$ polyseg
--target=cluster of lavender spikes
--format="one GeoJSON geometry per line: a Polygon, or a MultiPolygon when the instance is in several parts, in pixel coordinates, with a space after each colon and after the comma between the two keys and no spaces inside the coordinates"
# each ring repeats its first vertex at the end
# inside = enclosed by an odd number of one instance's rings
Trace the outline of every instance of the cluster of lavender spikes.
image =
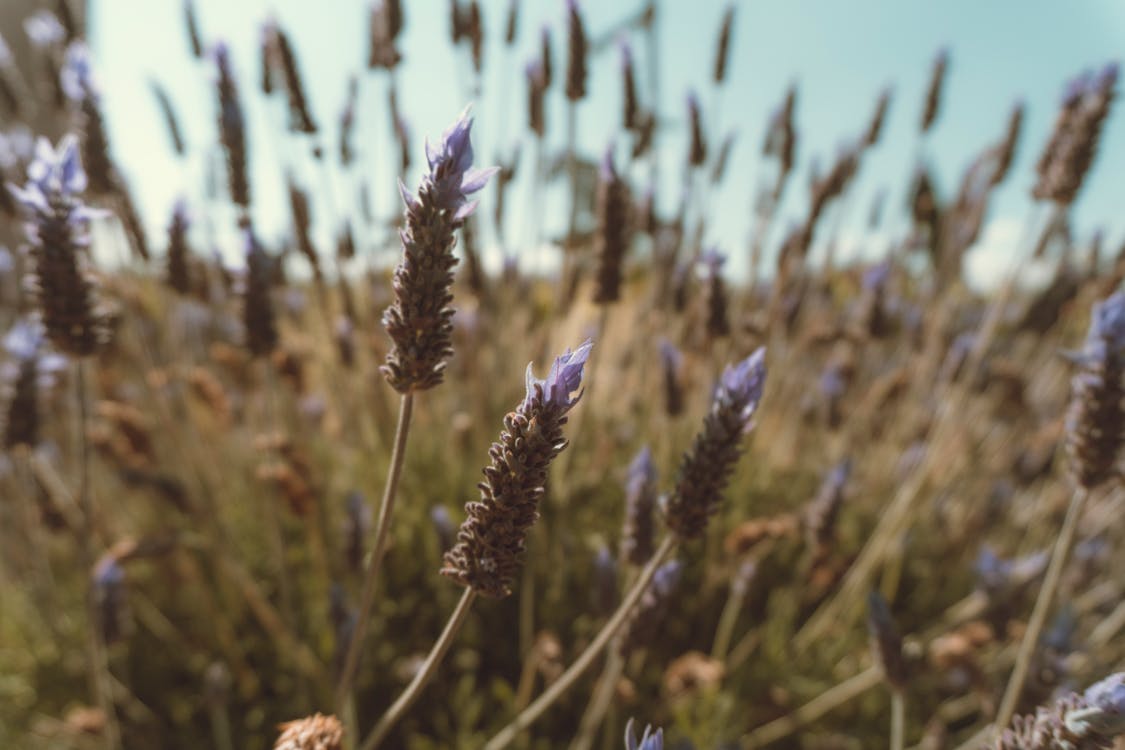
{"type": "Polygon", "coordinates": [[[499,440],[489,449],[490,463],[483,471],[485,480],[479,484],[481,499],[466,505],[467,518],[460,529],[456,546],[445,554],[442,574],[486,596],[500,598],[509,595],[524,555],[527,532],[538,517],[538,502],[543,493],[549,464],[568,444],[561,431],[567,420],[566,414],[578,401],[583,368],[592,348],[592,341],[587,342],[557,358],[545,379],[535,378],[529,363],[526,376],[526,396],[521,404],[504,418],[504,428],[499,440]]]}
{"type": "Polygon", "coordinates": [[[441,383],[447,359],[452,353],[452,269],[458,261],[453,254],[454,232],[477,206],[468,196],[482,189],[496,169],[472,169],[473,151],[470,139],[471,119],[467,108],[452,126],[446,130],[436,148],[426,143],[428,169],[415,196],[400,182],[400,192],[406,207],[406,225],[401,234],[403,256],[394,274],[395,302],[384,312],[383,323],[393,343],[381,370],[393,388],[404,394],[431,388],[441,383]]]}

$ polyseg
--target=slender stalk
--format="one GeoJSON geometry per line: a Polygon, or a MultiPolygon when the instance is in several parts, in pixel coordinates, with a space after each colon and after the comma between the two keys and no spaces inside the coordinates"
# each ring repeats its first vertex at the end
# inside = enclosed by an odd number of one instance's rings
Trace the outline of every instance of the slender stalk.
{"type": "Polygon", "coordinates": [[[904,746],[905,704],[904,696],[902,690],[894,689],[891,695],[891,721],[890,750],[903,750],[904,746]]]}
{"type": "Polygon", "coordinates": [[[711,651],[711,658],[720,661],[725,661],[728,653],[734,630],[746,596],[747,586],[739,581],[736,574],[729,589],[729,593],[720,617],[716,630],[711,651]]]}
{"type": "Polygon", "coordinates": [[[1015,712],[1037,644],[1059,584],[1073,542],[1079,519],[1089,492],[1080,486],[1073,494],[1042,585],[1035,603],[1031,618],[1023,637],[1013,670],[994,723],[995,728],[1001,730],[1009,724],[1015,712]]]}
{"type": "Polygon", "coordinates": [[[375,532],[375,544],[368,561],[356,624],[337,686],[336,705],[341,708],[347,700],[354,679],[359,657],[369,624],[377,576],[385,550],[406,448],[413,408],[413,393],[404,393],[401,398],[395,437],[379,516],[375,532]]]}
{"type": "MultiPolygon", "coordinates": [[[[618,648],[621,638],[619,633],[608,653],[606,662],[593,694],[581,719],[578,732],[569,750],[589,750],[593,745],[598,727],[602,724],[616,690],[618,683],[626,668],[626,660],[618,648]]],[[[619,550],[617,561],[618,570],[626,569],[627,563],[625,554],[619,550]]],[[[632,574],[626,578],[626,586],[632,585],[632,574]]]]}
{"type": "Polygon", "coordinates": [[[425,661],[405,690],[383,716],[362,744],[360,750],[374,750],[402,716],[420,696],[421,692],[435,674],[438,667],[464,622],[476,596],[475,588],[467,587],[441,634],[433,646],[425,661]]]}
{"type": "Polygon", "coordinates": [[[617,648],[611,648],[604,668],[589,704],[581,720],[578,733],[569,750],[589,750],[593,745],[596,733],[604,718],[625,668],[626,662],[617,648]]]}
{"type": "Polygon", "coordinates": [[[596,658],[623,626],[660,566],[676,547],[678,540],[670,534],[664,540],[640,574],[636,582],[624,598],[618,608],[583,652],[567,670],[537,699],[486,744],[483,750],[500,750],[508,745],[562,696],[593,663],[596,658]]]}
{"type": "Polygon", "coordinates": [[[75,360],[75,373],[76,395],[79,415],[78,428],[79,454],[79,485],[77,502],[82,524],[79,539],[80,560],[88,620],[87,637],[89,677],[96,703],[102,711],[105,721],[104,733],[105,745],[110,750],[118,750],[121,746],[121,738],[112,696],[112,680],[104,640],[98,624],[98,609],[94,594],[91,577],[94,562],[92,544],[94,537],[94,520],[90,489],[90,447],[86,432],[88,419],[88,407],[86,389],[86,364],[84,359],[80,358],[75,360]]]}
{"type": "Polygon", "coordinates": [[[759,727],[742,737],[740,745],[743,749],[762,747],[788,736],[795,731],[879,684],[882,680],[881,667],[873,666],[866,670],[838,684],[814,698],[791,713],[759,727]]]}

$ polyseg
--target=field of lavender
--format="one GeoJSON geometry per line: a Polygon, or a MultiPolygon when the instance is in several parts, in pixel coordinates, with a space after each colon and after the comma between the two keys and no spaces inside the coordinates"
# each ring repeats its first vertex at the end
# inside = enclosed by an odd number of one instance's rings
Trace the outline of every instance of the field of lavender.
{"type": "MultiPolygon", "coordinates": [[[[461,50],[480,90],[485,28],[511,47],[530,35],[537,53],[521,72],[526,111],[500,164],[482,153],[473,109],[415,143],[395,93],[406,24],[437,24],[398,0],[376,0],[361,20],[370,35],[331,140],[310,102],[293,30],[263,18],[257,70],[239,70],[224,39],[204,37],[193,0],[168,8],[213,100],[209,144],[184,138],[177,91],[153,85],[170,147],[185,163],[217,156],[217,177],[167,208],[167,235],[151,236],[136,203],[146,178],[120,169],[80,2],[15,0],[0,10],[0,295],[0,748],[433,749],[997,748],[1001,750],[1125,748],[1125,496],[1118,467],[1125,436],[1125,254],[1086,240],[1071,216],[1113,113],[1118,67],[1074,72],[1045,143],[1020,143],[1024,109],[1017,104],[951,190],[941,188],[922,155],[939,122],[953,48],[936,52],[925,91],[885,91],[827,168],[796,176],[800,105],[796,84],[777,105],[760,146],[766,175],[728,171],[734,141],[708,130],[704,95],[671,118],[655,107],[654,38],[668,0],[639,0],[614,29],[589,28],[581,0],[559,0],[556,24],[541,31],[519,22],[530,1],[453,0],[434,37],[461,50]],[[867,230],[893,239],[877,261],[840,258],[841,223],[863,163],[881,145],[891,105],[915,112],[916,161],[872,210],[867,230]],[[1038,153],[1020,255],[987,295],[965,284],[965,266],[1020,148],[1038,153]],[[395,142],[381,145],[402,177],[394,217],[373,216],[339,189],[394,191],[351,178],[366,130],[355,101],[371,88],[387,92],[395,142]],[[274,243],[257,226],[248,148],[264,140],[300,151],[286,180],[288,238],[274,243]],[[618,58],[616,143],[581,143],[574,112],[584,105],[594,50],[618,58]],[[712,199],[727,185],[750,181],[756,190],[743,247],[711,245],[712,199]],[[509,213],[553,189],[564,195],[565,231],[553,238],[509,213]],[[513,248],[536,236],[562,258],[549,272],[528,270],[511,254],[490,265],[482,235],[513,248]],[[276,132],[255,132],[243,110],[256,97],[278,102],[288,114],[276,132]],[[660,158],[683,175],[681,196],[661,198],[656,174],[660,158]],[[789,193],[808,193],[802,218],[785,230],[779,205],[789,193]],[[1026,285],[1024,256],[1053,271],[1042,285],[1026,285]]],[[[733,2],[714,18],[713,56],[698,73],[700,92],[722,92],[739,58],[733,2]]]]}

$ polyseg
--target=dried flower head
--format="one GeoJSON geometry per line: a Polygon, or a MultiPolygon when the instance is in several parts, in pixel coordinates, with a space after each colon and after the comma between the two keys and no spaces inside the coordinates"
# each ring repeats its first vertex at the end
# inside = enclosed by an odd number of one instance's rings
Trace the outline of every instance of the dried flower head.
{"type": "Polygon", "coordinates": [[[56,150],[43,138],[37,142],[34,160],[27,170],[28,182],[22,187],[8,186],[28,219],[26,229],[30,253],[34,261],[33,285],[39,299],[48,338],[64,353],[76,356],[92,355],[106,336],[105,314],[96,301],[95,285],[87,270],[89,237],[87,233],[88,221],[96,213],[84,205],[82,198],[87,182],[79,159],[77,138],[71,135],[62,138],[56,150]]]}
{"type": "Polygon", "coordinates": [[[706,274],[706,293],[705,297],[706,311],[706,328],[708,336],[713,339],[725,337],[729,335],[731,331],[729,319],[727,290],[722,273],[722,267],[727,259],[715,247],[703,253],[700,258],[700,262],[706,274]]]}
{"type": "Polygon", "coordinates": [[[632,223],[631,218],[632,203],[628,184],[616,171],[613,161],[613,144],[607,148],[600,170],[596,199],[597,229],[595,245],[598,261],[595,285],[594,300],[595,304],[608,304],[619,300],[622,277],[622,264],[631,242],[632,223]]]}
{"type": "Polygon", "coordinates": [[[1125,373],[1125,292],[1120,291],[1094,306],[1091,324],[1083,350],[1074,357],[1080,371],[1072,378],[1072,397],[1066,420],[1067,449],[1071,462],[1071,469],[1078,484],[1088,489],[1093,489],[1116,474],[1116,466],[1125,437],[1125,384],[1121,381],[1125,373]]]}
{"type": "Polygon", "coordinates": [[[886,88],[880,94],[877,100],[874,112],[863,137],[863,143],[865,147],[873,147],[878,143],[886,118],[890,103],[891,97],[891,88],[886,88]]]}
{"type": "Polygon", "coordinates": [[[198,59],[203,59],[204,48],[201,35],[199,29],[193,0],[184,0],[183,5],[185,26],[188,36],[190,48],[193,56],[198,59]]]}
{"type": "Polygon", "coordinates": [[[696,437],[692,447],[683,459],[674,491],[665,504],[665,516],[672,531],[684,540],[699,538],[703,534],[708,518],[718,510],[722,495],[740,454],[742,437],[752,428],[752,418],[762,394],[766,379],[765,348],[760,348],[743,361],[727,367],[721,377],[702,430],[696,437]]]}
{"type": "Polygon", "coordinates": [[[948,66],[949,57],[948,50],[943,48],[938,51],[931,68],[931,75],[924,102],[920,130],[924,133],[930,129],[936,119],[940,107],[943,85],[948,66]]]}
{"type": "Polygon", "coordinates": [[[713,71],[713,79],[716,84],[721,84],[725,81],[729,57],[731,36],[733,25],[735,9],[734,3],[729,3],[725,9],[720,27],[718,38],[715,47],[716,53],[713,71]]]}
{"type": "Polygon", "coordinates": [[[452,353],[452,269],[458,261],[453,253],[454,232],[477,206],[468,196],[482,189],[496,169],[472,169],[473,151],[470,139],[471,120],[467,108],[435,147],[426,142],[428,168],[416,195],[411,195],[400,181],[400,192],[406,206],[405,227],[400,234],[404,254],[394,274],[395,302],[384,312],[383,323],[393,343],[381,370],[390,384],[401,393],[429,389],[442,382],[446,361],[452,353]]]}
{"type": "Polygon", "coordinates": [[[627,130],[633,130],[638,126],[640,108],[637,95],[634,66],[631,48],[627,38],[623,37],[620,42],[623,108],[623,127],[627,130]]]}
{"type": "Polygon", "coordinates": [[[274,262],[256,237],[251,229],[247,227],[244,231],[244,239],[246,250],[246,273],[243,303],[243,320],[245,328],[246,346],[254,357],[270,356],[278,345],[278,337],[271,291],[274,262]]]}
{"type": "MultiPolygon", "coordinates": [[[[567,13],[568,49],[565,94],[568,100],[575,102],[586,97],[587,59],[588,43],[577,0],[566,0],[567,13]]],[[[549,59],[545,36],[545,60],[549,59]]],[[[544,78],[549,81],[549,70],[545,70],[544,78]]]]}
{"type": "Polygon", "coordinates": [[[1024,105],[1021,100],[1015,104],[1010,113],[1004,140],[996,147],[996,159],[995,168],[991,180],[993,186],[1000,184],[1007,176],[1014,158],[1024,117],[1024,105]]]}
{"type": "Polygon", "coordinates": [[[541,139],[545,133],[546,120],[544,111],[545,95],[547,85],[542,64],[536,61],[531,61],[525,68],[525,74],[528,96],[528,128],[541,139]]]}
{"type": "Polygon", "coordinates": [[[700,167],[705,163],[707,156],[707,144],[701,117],[700,104],[697,95],[693,92],[689,92],[687,99],[687,104],[690,133],[690,144],[688,158],[689,165],[693,167],[700,167]]]}
{"type": "Polygon", "coordinates": [[[216,44],[213,53],[217,71],[217,90],[219,106],[219,133],[226,157],[230,198],[237,205],[246,210],[250,204],[250,191],[247,173],[247,149],[244,114],[238,97],[238,89],[231,66],[229,49],[225,43],[216,44]]]}
{"type": "Polygon", "coordinates": [[[683,388],[680,379],[680,370],[683,357],[677,348],[668,339],[662,339],[660,343],[660,353],[663,377],[665,400],[665,410],[668,416],[675,417],[682,413],[684,406],[683,388]]]}
{"type": "Polygon", "coordinates": [[[545,379],[534,378],[530,363],[526,375],[526,396],[519,406],[504,418],[504,430],[489,451],[491,462],[483,471],[485,480],[479,484],[481,499],[466,505],[467,518],[460,528],[457,545],[445,554],[442,574],[486,596],[500,598],[509,595],[524,556],[527,532],[538,518],[538,502],[544,491],[549,463],[568,445],[561,430],[567,421],[566,413],[578,402],[583,369],[592,347],[592,342],[588,341],[574,351],[568,350],[556,360],[545,379]]]}
{"type": "Polygon", "coordinates": [[[344,731],[341,722],[334,716],[327,716],[317,713],[310,717],[284,723],[279,726],[281,733],[274,745],[274,750],[342,750],[344,731]]]}
{"type": "Polygon", "coordinates": [[[289,129],[294,132],[309,134],[317,134],[317,126],[312,117],[294,50],[287,34],[273,19],[266,23],[264,31],[266,42],[277,53],[274,57],[280,70],[288,100],[289,120],[289,129]]]}

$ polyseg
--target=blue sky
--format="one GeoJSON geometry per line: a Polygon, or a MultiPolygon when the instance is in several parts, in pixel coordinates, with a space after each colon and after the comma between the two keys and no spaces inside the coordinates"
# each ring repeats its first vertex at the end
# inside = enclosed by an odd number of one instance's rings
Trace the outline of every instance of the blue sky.
{"type": "MultiPolygon", "coordinates": [[[[871,198],[883,186],[891,187],[891,201],[899,201],[917,149],[916,124],[933,54],[942,46],[950,48],[951,61],[942,111],[925,151],[943,191],[952,191],[969,159],[1002,135],[1008,112],[1017,97],[1027,103],[1027,117],[1013,174],[997,195],[983,238],[968,266],[980,279],[995,274],[1029,213],[1034,162],[1049,132],[1064,82],[1078,72],[1119,58],[1125,48],[1125,5],[1115,0],[915,3],[892,0],[741,0],[737,9],[729,76],[717,126],[710,77],[716,31],[726,3],[721,0],[661,1],[661,109],[669,124],[661,144],[663,205],[674,205],[687,142],[683,101],[690,87],[700,91],[708,130],[739,133],[724,187],[707,198],[712,221],[707,240],[730,254],[735,275],[744,269],[752,193],[765,172],[758,152],[767,117],[792,81],[800,85],[798,167],[782,210],[788,219],[803,215],[809,159],[828,165],[840,144],[861,132],[881,88],[893,85],[895,95],[882,141],[863,163],[854,195],[840,219],[844,238],[869,255],[883,251],[885,236],[859,243],[871,198]]],[[[365,72],[366,3],[355,0],[196,0],[204,38],[230,43],[250,121],[256,222],[268,238],[280,235],[287,220],[281,175],[288,164],[314,189],[326,184],[301,156],[308,147],[280,131],[284,116],[280,98],[267,105],[257,92],[259,23],[273,13],[293,39],[325,143],[332,149],[349,72],[363,76],[356,139],[381,218],[398,210],[383,76],[365,72]]],[[[116,156],[133,182],[151,234],[160,238],[176,195],[197,196],[204,172],[201,148],[215,140],[212,68],[190,58],[179,0],[90,0],[91,42],[116,156]],[[184,165],[172,153],[148,81],[157,80],[170,91],[195,155],[184,165]]],[[[478,163],[487,163],[523,142],[525,168],[532,154],[526,126],[523,64],[537,52],[538,30],[545,24],[553,29],[556,71],[565,67],[563,0],[521,0],[519,39],[510,56],[501,40],[508,0],[483,0],[487,40],[483,93],[474,105],[478,163]]],[[[416,182],[424,134],[435,138],[469,101],[467,52],[450,48],[447,0],[406,0],[399,92],[413,135],[414,167],[407,184],[416,182]]],[[[1104,132],[1101,151],[1073,213],[1080,238],[1104,224],[1111,249],[1122,240],[1120,176],[1125,170],[1125,116],[1115,111],[1104,132]]],[[[621,90],[615,46],[591,61],[588,98],[579,110],[579,145],[584,154],[594,158],[619,131],[621,90]]],[[[524,263],[541,256],[528,247],[534,226],[550,237],[565,226],[566,205],[561,186],[533,206],[528,180],[516,180],[511,197],[510,243],[524,263]]],[[[598,37],[641,4],[606,1],[581,3],[590,37],[598,37]]],[[[353,182],[336,175],[334,210],[322,198],[315,208],[322,248],[329,251],[329,218],[348,202],[353,182]]],[[[564,101],[557,85],[547,106],[550,147],[563,144],[564,101]]],[[[645,68],[643,38],[633,38],[640,70],[645,68]]],[[[234,255],[228,232],[219,232],[219,243],[234,255]]],[[[483,215],[489,215],[492,191],[483,200],[483,215]]],[[[219,228],[230,225],[229,216],[218,216],[219,228]]],[[[486,225],[485,242],[496,245],[486,225]]]]}

